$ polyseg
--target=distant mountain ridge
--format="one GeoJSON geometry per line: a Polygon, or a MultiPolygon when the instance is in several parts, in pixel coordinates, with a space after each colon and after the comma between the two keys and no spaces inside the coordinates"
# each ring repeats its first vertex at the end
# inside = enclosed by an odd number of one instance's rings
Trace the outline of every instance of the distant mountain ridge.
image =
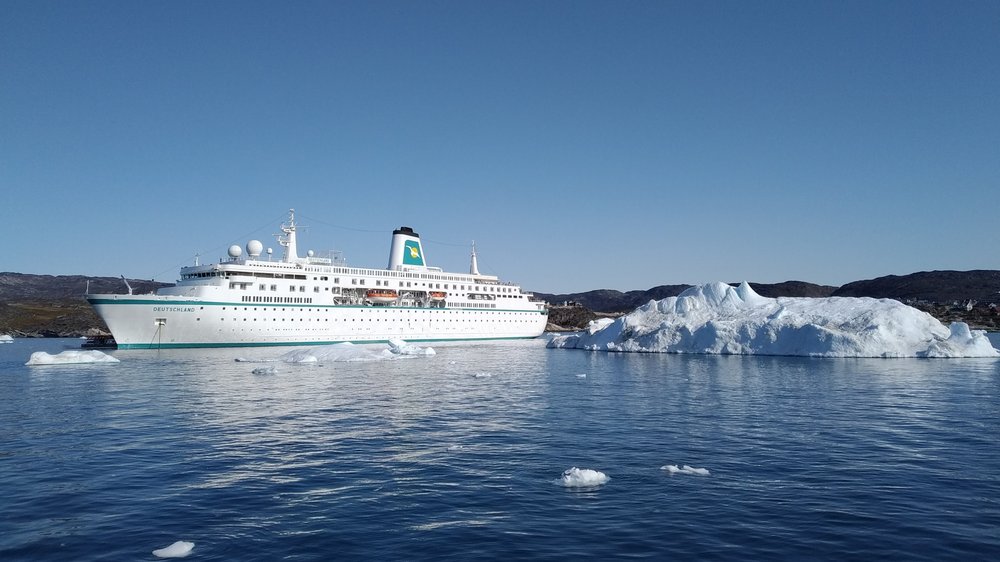
{"type": "MultiPolygon", "coordinates": [[[[868,280],[856,281],[838,287],[795,281],[770,284],[750,282],[750,286],[761,296],[773,298],[781,296],[792,297],[827,297],[831,296],[854,297],[890,298],[906,302],[918,302],[946,304],[955,302],[964,303],[972,300],[985,305],[993,303],[1000,304],[1000,270],[976,270],[964,271],[943,270],[919,272],[901,276],[891,275],[868,280]]],[[[552,294],[535,292],[536,296],[554,304],[570,301],[597,312],[627,312],[650,301],[678,295],[692,285],[662,285],[643,291],[596,290],[578,293],[552,294]]]]}
{"type": "MultiPolygon", "coordinates": [[[[572,302],[596,312],[611,313],[628,312],[652,300],[658,300],[678,295],[693,285],[662,285],[643,291],[636,290],[625,292],[605,289],[579,293],[553,294],[534,292],[535,296],[543,299],[552,304],[560,304],[566,302],[572,302]]],[[[774,284],[750,283],[755,292],[766,297],[790,296],[807,297],[829,297],[838,289],[835,287],[815,284],[799,281],[788,281],[774,284]]]]}
{"type": "MultiPolygon", "coordinates": [[[[973,270],[969,271],[928,271],[899,276],[893,275],[849,283],[839,288],[799,281],[768,284],[750,282],[751,287],[759,294],[768,297],[790,296],[799,297],[860,296],[895,299],[928,311],[943,321],[966,320],[972,325],[996,329],[1000,323],[995,304],[1000,304],[1000,270],[973,270]],[[977,308],[966,310],[973,302],[977,308]]],[[[89,286],[90,293],[127,293],[127,288],[121,278],[74,275],[43,275],[3,272],[0,276],[0,333],[43,336],[76,336],[108,329],[82,297],[89,286]]],[[[691,285],[662,285],[645,290],[621,291],[605,289],[574,293],[555,294],[535,292],[535,296],[555,305],[570,301],[585,310],[573,311],[555,306],[549,320],[566,319],[564,326],[580,326],[596,316],[628,312],[650,301],[678,295],[691,285]]],[[[148,280],[128,279],[135,294],[147,294],[170,284],[148,280]]]]}
{"type": "MultiPolygon", "coordinates": [[[[34,300],[45,299],[65,299],[82,298],[87,290],[92,293],[127,293],[126,286],[121,277],[94,277],[78,275],[44,275],[4,272],[0,274],[0,301],[34,300]]],[[[173,285],[149,280],[127,279],[135,294],[150,293],[161,287],[173,285]]]]}
{"type": "Polygon", "coordinates": [[[989,270],[956,271],[945,270],[919,272],[902,276],[891,275],[870,280],[858,281],[846,284],[835,291],[832,295],[845,297],[864,296],[879,298],[892,298],[903,302],[912,301],[922,301],[935,303],[965,302],[972,300],[987,304],[992,303],[1000,304],[1000,271],[989,270]]]}

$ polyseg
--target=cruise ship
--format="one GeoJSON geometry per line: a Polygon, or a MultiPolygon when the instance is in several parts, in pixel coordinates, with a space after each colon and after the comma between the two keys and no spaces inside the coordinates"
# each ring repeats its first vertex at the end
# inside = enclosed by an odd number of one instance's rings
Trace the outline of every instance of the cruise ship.
{"type": "Polygon", "coordinates": [[[283,251],[279,260],[259,240],[249,240],[244,249],[238,245],[230,246],[228,256],[215,263],[182,267],[177,284],[146,295],[126,294],[86,294],[87,299],[108,326],[120,349],[319,345],[344,342],[373,343],[399,339],[415,342],[536,338],[543,332],[547,322],[547,306],[517,285],[479,272],[474,244],[469,273],[451,273],[427,264],[419,235],[408,226],[393,230],[388,265],[385,269],[347,267],[342,261],[308,252],[305,257],[298,256],[295,215],[292,209],[276,238],[283,251]]]}

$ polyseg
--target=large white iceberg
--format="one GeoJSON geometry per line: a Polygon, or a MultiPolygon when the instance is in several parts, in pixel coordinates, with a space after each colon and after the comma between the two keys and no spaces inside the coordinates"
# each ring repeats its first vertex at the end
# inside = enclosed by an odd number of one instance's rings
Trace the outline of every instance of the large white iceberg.
{"type": "Polygon", "coordinates": [[[971,331],[966,323],[956,322],[947,327],[930,315],[891,299],[833,297],[825,298],[761,297],[745,282],[738,287],[715,283],[689,288],[678,296],[651,302],[618,319],[592,324],[585,332],[555,337],[547,344],[551,348],[574,348],[603,351],[844,357],[1000,357],[983,331],[971,331]]]}

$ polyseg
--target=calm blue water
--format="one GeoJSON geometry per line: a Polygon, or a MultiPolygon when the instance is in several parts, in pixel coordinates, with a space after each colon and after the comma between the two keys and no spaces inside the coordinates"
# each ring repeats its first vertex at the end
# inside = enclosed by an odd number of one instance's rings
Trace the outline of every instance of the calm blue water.
{"type": "Polygon", "coordinates": [[[234,362],[234,358],[274,358],[286,349],[115,351],[122,364],[25,368],[30,352],[78,344],[80,340],[19,340],[0,349],[0,560],[154,560],[151,551],[185,539],[196,544],[187,560],[403,559],[414,560],[621,558],[931,560],[1000,558],[1000,360],[864,360],[611,354],[545,349],[543,341],[437,346],[435,357],[366,363],[278,364],[274,375],[252,375],[258,364],[234,362]],[[564,470],[574,466],[602,471],[612,479],[598,488],[574,491],[556,483],[564,470]],[[670,474],[660,467],[671,464],[708,468],[710,476],[670,474]]]}

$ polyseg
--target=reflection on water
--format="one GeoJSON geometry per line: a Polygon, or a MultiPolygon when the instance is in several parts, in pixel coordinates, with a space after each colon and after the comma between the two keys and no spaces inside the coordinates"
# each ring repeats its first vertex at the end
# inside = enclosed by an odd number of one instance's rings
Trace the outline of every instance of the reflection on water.
{"type": "Polygon", "coordinates": [[[275,359],[287,349],[119,351],[120,365],[24,367],[28,355],[59,342],[21,341],[0,347],[5,386],[0,400],[0,493],[7,501],[0,518],[0,559],[137,559],[175,540],[195,538],[198,559],[231,560],[252,551],[259,558],[314,558],[334,551],[347,558],[464,559],[482,557],[541,558],[590,557],[831,558],[850,552],[860,558],[955,558],[1000,554],[1000,515],[994,499],[1000,495],[1000,364],[998,360],[841,359],[623,354],[547,349],[538,341],[435,345],[436,356],[381,361],[304,364],[236,362],[275,359]],[[569,492],[557,483],[563,471],[573,466],[604,472],[611,480],[584,492],[569,492]],[[669,475],[664,465],[705,467],[708,476],[669,475]],[[253,375],[260,365],[275,366],[275,374],[253,375]]]}

